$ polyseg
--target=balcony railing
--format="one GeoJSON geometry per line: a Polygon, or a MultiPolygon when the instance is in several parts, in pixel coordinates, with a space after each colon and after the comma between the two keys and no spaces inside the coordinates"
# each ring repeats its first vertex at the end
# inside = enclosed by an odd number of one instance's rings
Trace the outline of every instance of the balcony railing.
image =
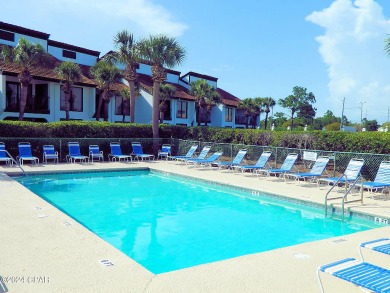
{"type": "MultiPolygon", "coordinates": [[[[28,96],[26,102],[25,113],[50,114],[50,107],[49,109],[50,101],[50,97],[33,95],[34,96],[28,96]]],[[[19,112],[20,110],[20,95],[14,94],[10,94],[12,95],[7,95],[7,100],[5,112],[19,112]]]]}
{"type": "Polygon", "coordinates": [[[245,126],[247,119],[247,117],[243,116],[236,116],[235,119],[235,124],[244,124],[245,126]]]}

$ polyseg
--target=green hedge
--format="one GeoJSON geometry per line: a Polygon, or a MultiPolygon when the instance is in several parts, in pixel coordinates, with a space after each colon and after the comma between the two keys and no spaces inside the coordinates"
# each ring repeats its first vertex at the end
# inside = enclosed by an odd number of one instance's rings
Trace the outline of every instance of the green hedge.
{"type": "MultiPolygon", "coordinates": [[[[328,132],[318,131],[303,132],[285,131],[269,131],[246,129],[214,128],[215,127],[190,127],[166,125],[160,125],[160,138],[174,138],[196,140],[212,142],[255,145],[266,146],[276,146],[292,148],[300,148],[346,152],[362,152],[382,154],[386,154],[390,153],[390,132],[386,133],[376,132],[363,132],[353,133],[332,131],[328,132]]],[[[18,137],[33,138],[37,137],[80,138],[152,138],[152,129],[150,124],[140,124],[116,123],[88,121],[65,121],[49,123],[40,123],[12,121],[0,121],[0,137],[18,137]]]]}

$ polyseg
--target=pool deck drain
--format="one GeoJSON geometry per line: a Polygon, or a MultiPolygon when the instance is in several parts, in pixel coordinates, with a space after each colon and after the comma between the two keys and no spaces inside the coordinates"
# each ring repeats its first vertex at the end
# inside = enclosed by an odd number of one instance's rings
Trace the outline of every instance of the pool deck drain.
{"type": "MultiPolygon", "coordinates": [[[[0,229],[0,249],[2,253],[0,260],[0,276],[9,281],[5,284],[9,292],[319,292],[316,270],[319,266],[346,257],[359,258],[358,244],[362,242],[390,236],[390,226],[349,235],[339,237],[234,258],[157,275],[153,274],[72,219],[31,192],[3,173],[8,171],[17,172],[17,168],[12,168],[0,166],[0,214],[2,218],[0,229]],[[115,264],[108,269],[103,260],[115,264]],[[39,220],[38,215],[51,215],[39,220]],[[65,223],[72,223],[70,230],[65,223]],[[40,209],[30,207],[45,207],[40,209]]],[[[53,164],[41,166],[23,166],[27,172],[62,172],[115,169],[150,168],[160,171],[185,175],[218,183],[244,187],[255,192],[269,192],[322,205],[326,189],[295,183],[287,184],[281,181],[267,180],[246,174],[234,173],[224,170],[207,170],[191,168],[174,162],[160,161],[158,162],[120,163],[66,164],[53,164]]],[[[389,218],[390,202],[387,195],[371,199],[368,192],[365,196],[365,205],[354,205],[351,210],[379,217],[389,218]]],[[[329,292],[362,292],[358,289],[346,282],[325,275],[323,278],[325,290],[329,292]]],[[[367,261],[389,268],[390,258],[379,254],[367,252],[367,261]]]]}

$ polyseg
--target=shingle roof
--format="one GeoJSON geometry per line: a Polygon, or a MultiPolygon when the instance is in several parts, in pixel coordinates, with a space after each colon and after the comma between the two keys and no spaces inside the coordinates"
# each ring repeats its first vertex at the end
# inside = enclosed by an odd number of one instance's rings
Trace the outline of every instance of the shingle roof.
{"type": "Polygon", "coordinates": [[[240,99],[231,94],[220,88],[217,88],[217,92],[221,95],[223,104],[227,105],[228,106],[232,106],[237,107],[239,102],[241,101],[240,99]]]}
{"type": "MultiPolygon", "coordinates": [[[[33,67],[30,71],[33,78],[40,80],[45,80],[58,82],[61,80],[55,72],[53,67],[52,66],[48,68],[46,67],[41,67],[35,66],[37,67],[33,67]]],[[[18,65],[14,63],[7,63],[3,61],[0,61],[0,69],[7,75],[17,76],[21,71],[21,66],[18,65]]],[[[84,85],[89,86],[96,86],[95,82],[87,77],[83,75],[82,76],[81,81],[77,82],[76,84],[84,85]]]]}

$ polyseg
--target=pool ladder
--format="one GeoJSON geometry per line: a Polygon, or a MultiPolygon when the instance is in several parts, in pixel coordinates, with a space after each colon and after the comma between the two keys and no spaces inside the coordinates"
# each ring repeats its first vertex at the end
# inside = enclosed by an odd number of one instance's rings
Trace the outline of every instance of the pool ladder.
{"type": "Polygon", "coordinates": [[[6,150],[0,150],[2,152],[4,152],[11,158],[12,162],[16,164],[22,171],[25,176],[29,176],[27,174],[19,162],[17,162],[11,154],[6,150]]]}
{"type": "MultiPolygon", "coordinates": [[[[341,220],[344,221],[345,219],[345,204],[350,203],[357,202],[361,202],[363,205],[363,186],[361,186],[360,191],[360,197],[359,199],[351,200],[347,201],[347,196],[350,194],[352,189],[356,186],[360,179],[359,175],[354,182],[348,186],[349,185],[345,184],[345,192],[343,196],[328,198],[329,195],[333,188],[339,184],[344,176],[345,178],[345,182],[347,182],[347,177],[344,173],[344,175],[340,177],[328,191],[326,194],[325,199],[325,217],[327,217],[328,213],[328,202],[332,200],[341,199],[342,199],[341,204],[341,220]]],[[[331,209],[332,205],[330,205],[331,209]]]]}

